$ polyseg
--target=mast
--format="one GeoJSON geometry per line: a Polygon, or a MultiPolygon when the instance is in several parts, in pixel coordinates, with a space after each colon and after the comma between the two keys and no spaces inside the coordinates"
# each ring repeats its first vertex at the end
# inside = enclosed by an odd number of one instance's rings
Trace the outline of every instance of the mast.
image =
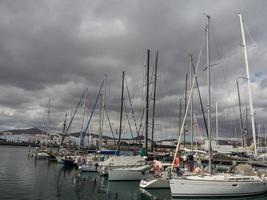
{"type": "Polygon", "coordinates": [[[249,68],[247,52],[247,48],[246,44],[244,31],[243,24],[242,16],[239,12],[238,17],[239,15],[240,24],[242,39],[242,43],[244,55],[247,78],[248,86],[249,101],[250,107],[250,111],[252,127],[253,140],[254,146],[254,153],[256,157],[257,155],[256,136],[255,129],[255,124],[254,113],[252,99],[251,88],[250,77],[249,68]]]}
{"type": "MultiPolygon", "coordinates": [[[[202,114],[204,122],[206,133],[208,138],[208,132],[207,123],[206,119],[203,105],[201,96],[197,77],[196,75],[195,80],[198,93],[198,95],[201,107],[202,114]]],[[[191,58],[192,62],[191,60],[192,64],[192,67],[194,75],[195,75],[196,71],[195,70],[193,59],[193,57],[191,54],[191,58]]]]}
{"type": "Polygon", "coordinates": [[[218,105],[216,100],[216,142],[217,140],[216,144],[218,145],[219,144],[218,140],[219,142],[218,137],[218,105]]]}
{"type": "Polygon", "coordinates": [[[151,50],[147,49],[147,74],[146,72],[147,77],[145,78],[147,78],[146,87],[146,113],[145,130],[145,155],[147,155],[148,149],[148,123],[149,107],[149,63],[150,55],[150,51],[151,50]]]}
{"type": "Polygon", "coordinates": [[[120,117],[120,121],[119,134],[118,149],[118,156],[120,153],[120,148],[121,140],[122,124],[123,110],[124,94],[124,81],[125,73],[123,70],[122,75],[122,83],[121,98],[121,102],[120,117]]]}
{"type": "MultiPolygon", "coordinates": [[[[267,153],[267,149],[266,136],[265,127],[263,123],[263,127],[264,139],[265,153],[267,153]]],[[[265,160],[265,159],[264,158],[264,160],[265,160]]]]}
{"type": "MultiPolygon", "coordinates": [[[[182,134],[184,129],[185,119],[186,118],[189,106],[189,104],[187,104],[186,107],[186,111],[184,116],[182,122],[180,129],[180,131],[178,141],[176,146],[175,153],[173,158],[171,170],[173,170],[174,163],[179,150],[182,134]]],[[[194,74],[192,86],[189,93],[189,101],[190,101],[192,93],[193,87],[196,81],[197,74],[199,66],[200,57],[202,54],[204,38],[203,39],[201,45],[201,47],[198,60],[197,64],[196,69],[194,72],[194,74]]]]}
{"type": "Polygon", "coordinates": [[[245,114],[245,118],[246,128],[244,129],[247,129],[243,132],[245,132],[245,136],[246,146],[248,145],[247,142],[248,131],[249,127],[248,120],[248,109],[246,105],[245,114]]]}
{"type": "Polygon", "coordinates": [[[84,96],[87,90],[86,88],[80,98],[79,102],[78,103],[73,114],[71,114],[72,116],[68,125],[63,134],[62,139],[60,145],[61,146],[62,146],[65,138],[71,126],[73,120],[79,107],[81,103],[82,99],[84,96]]]}
{"type": "MultiPolygon", "coordinates": [[[[186,77],[185,88],[185,108],[184,115],[186,112],[187,98],[187,87],[188,73],[186,73],[186,77]]],[[[184,149],[185,147],[186,143],[185,139],[186,141],[186,130],[187,132],[186,125],[186,120],[184,126],[185,126],[184,131],[184,149]]]]}
{"type": "Polygon", "coordinates": [[[156,97],[156,93],[157,79],[157,75],[158,59],[158,52],[157,50],[156,56],[155,67],[154,82],[154,89],[153,93],[154,91],[153,98],[153,112],[152,117],[153,115],[152,120],[152,132],[151,141],[152,139],[151,144],[151,150],[153,153],[154,147],[153,149],[154,137],[154,133],[155,117],[155,111],[156,97]]]}
{"type": "Polygon", "coordinates": [[[46,148],[49,141],[50,141],[51,133],[51,126],[50,111],[50,104],[51,106],[50,102],[51,100],[49,96],[48,106],[48,110],[47,121],[47,128],[48,134],[47,132],[48,136],[46,144],[46,148]]]}
{"type": "MultiPolygon", "coordinates": [[[[191,141],[191,150],[193,153],[193,92],[192,94],[191,101],[190,106],[191,104],[190,112],[191,110],[190,115],[191,120],[190,123],[191,141]]],[[[189,55],[190,61],[190,81],[191,87],[193,82],[192,77],[193,73],[192,66],[193,68],[192,61],[192,57],[193,56],[189,55]]]]}
{"type": "Polygon", "coordinates": [[[210,175],[212,172],[212,162],[211,158],[212,154],[211,149],[211,99],[210,80],[210,53],[209,34],[209,30],[210,16],[207,15],[207,25],[206,29],[207,39],[206,38],[207,46],[207,66],[208,72],[207,76],[208,92],[208,107],[207,105],[208,111],[208,129],[209,137],[208,141],[209,159],[209,165],[208,167],[210,175]]]}
{"type": "Polygon", "coordinates": [[[102,149],[102,117],[103,103],[103,95],[101,92],[100,96],[100,100],[101,104],[100,107],[99,111],[100,109],[99,116],[99,142],[98,147],[100,152],[102,149]]]}
{"type": "Polygon", "coordinates": [[[181,118],[182,112],[181,114],[182,110],[182,99],[180,99],[179,108],[179,134],[181,130],[181,118]]]}
{"type": "Polygon", "coordinates": [[[65,117],[63,125],[63,135],[65,133],[66,127],[67,115],[67,111],[65,114],[65,117]]]}
{"type": "MultiPolygon", "coordinates": [[[[104,79],[102,82],[96,98],[94,103],[93,108],[89,117],[85,130],[82,135],[81,140],[81,146],[83,143],[85,135],[86,136],[90,123],[96,107],[98,100],[102,90],[102,88],[104,84],[104,79]]],[[[91,130],[91,127],[90,128],[91,130]]]]}
{"type": "Polygon", "coordinates": [[[238,80],[236,80],[237,87],[238,97],[239,107],[240,121],[240,128],[242,143],[242,147],[244,147],[244,138],[243,131],[244,129],[243,124],[242,113],[241,108],[241,104],[240,93],[238,80]]]}
{"type": "Polygon", "coordinates": [[[86,110],[86,106],[87,94],[86,92],[84,100],[83,109],[82,121],[80,134],[79,139],[79,148],[81,146],[80,142],[83,132],[84,125],[84,121],[86,110]]]}
{"type": "Polygon", "coordinates": [[[99,151],[103,150],[102,149],[102,141],[103,131],[104,115],[105,104],[106,90],[106,83],[107,75],[105,75],[104,78],[104,93],[101,93],[100,97],[101,101],[100,115],[99,126],[99,151]]]}

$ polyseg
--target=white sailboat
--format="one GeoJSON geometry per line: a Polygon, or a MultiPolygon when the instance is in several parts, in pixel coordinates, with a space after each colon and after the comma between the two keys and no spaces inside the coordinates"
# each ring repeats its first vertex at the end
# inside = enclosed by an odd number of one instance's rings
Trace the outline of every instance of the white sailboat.
{"type": "Polygon", "coordinates": [[[255,195],[263,193],[267,190],[267,182],[264,178],[256,176],[233,175],[231,174],[212,174],[214,175],[207,174],[209,175],[197,176],[187,176],[180,178],[170,180],[170,184],[172,196],[176,197],[181,196],[191,196],[196,197],[196,196],[200,197],[221,196],[219,197],[226,196],[248,196],[255,195]]]}
{"type": "Polygon", "coordinates": [[[171,174],[167,174],[170,172],[164,171],[163,174],[162,174],[159,176],[150,175],[150,176],[143,177],[139,184],[140,189],[141,188],[148,189],[157,189],[161,188],[162,189],[166,189],[170,188],[170,178],[171,174]]]}
{"type": "Polygon", "coordinates": [[[113,156],[102,162],[99,162],[99,167],[97,168],[98,172],[102,175],[109,175],[109,171],[111,170],[118,169],[125,169],[142,167],[147,165],[147,163],[144,158],[143,158],[140,156],[113,156]]]}
{"type": "MultiPolygon", "coordinates": [[[[179,197],[183,196],[190,197],[212,197],[233,196],[238,197],[255,195],[263,193],[267,191],[267,179],[262,176],[262,177],[254,175],[239,175],[227,173],[219,174],[212,174],[211,163],[211,158],[212,150],[211,152],[210,111],[210,73],[209,43],[209,21],[211,17],[207,16],[208,22],[206,29],[207,39],[207,56],[208,78],[209,91],[208,106],[208,115],[209,149],[209,174],[202,174],[198,176],[186,176],[179,178],[174,178],[170,180],[171,193],[173,197],[179,197]]],[[[249,87],[250,105],[251,110],[252,118],[253,138],[255,139],[254,132],[254,122],[252,102],[250,86],[249,72],[248,67],[246,47],[245,38],[243,28],[242,16],[239,14],[240,23],[243,43],[247,76],[249,82],[248,87],[249,87]]],[[[176,150],[175,156],[176,158],[179,143],[180,138],[179,138],[176,150]]],[[[255,155],[257,155],[256,144],[255,146],[255,155]]],[[[191,87],[190,96],[193,89],[191,87]]],[[[189,105],[190,101],[187,106],[187,112],[189,105]]],[[[256,142],[254,139],[254,145],[256,142]]],[[[182,127],[183,130],[183,124],[182,127]]]]}
{"type": "MultiPolygon", "coordinates": [[[[150,168],[151,168],[150,164],[146,161],[146,159],[140,156],[122,156],[116,157],[116,156],[107,160],[108,165],[102,163],[99,168],[98,171],[102,174],[108,174],[108,180],[111,181],[124,181],[141,180],[143,176],[148,174],[150,168]]],[[[124,88],[125,76],[125,72],[123,72],[122,75],[122,82],[121,105],[120,118],[119,139],[119,143],[117,149],[118,154],[120,154],[121,137],[122,125],[122,120],[124,100],[124,88]]],[[[149,88],[149,84],[147,84],[147,93],[146,114],[146,121],[145,148],[145,153],[147,156],[148,144],[148,100],[149,88]]],[[[147,50],[147,83],[149,80],[149,64],[150,50],[147,50]]]]}
{"type": "Polygon", "coordinates": [[[108,173],[108,180],[111,181],[137,181],[142,179],[143,177],[144,176],[149,174],[149,169],[152,167],[149,165],[142,165],[144,166],[134,167],[130,167],[114,168],[109,170],[108,173]]]}

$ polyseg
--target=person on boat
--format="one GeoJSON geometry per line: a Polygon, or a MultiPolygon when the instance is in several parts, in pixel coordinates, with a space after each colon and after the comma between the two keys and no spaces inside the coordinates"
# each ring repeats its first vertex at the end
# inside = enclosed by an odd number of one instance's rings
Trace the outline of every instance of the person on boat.
{"type": "Polygon", "coordinates": [[[187,163],[187,167],[189,172],[193,172],[194,168],[195,168],[194,165],[194,159],[193,155],[188,155],[187,163]]]}
{"type": "Polygon", "coordinates": [[[202,172],[201,168],[197,166],[197,167],[194,168],[193,173],[195,175],[200,175],[202,172]]]}
{"type": "Polygon", "coordinates": [[[154,160],[153,163],[153,169],[154,175],[159,177],[163,174],[161,173],[162,171],[163,166],[161,162],[157,160],[154,160]]]}
{"type": "Polygon", "coordinates": [[[175,158],[173,169],[174,168],[176,173],[178,174],[176,175],[180,175],[180,163],[181,159],[179,155],[175,158]]]}

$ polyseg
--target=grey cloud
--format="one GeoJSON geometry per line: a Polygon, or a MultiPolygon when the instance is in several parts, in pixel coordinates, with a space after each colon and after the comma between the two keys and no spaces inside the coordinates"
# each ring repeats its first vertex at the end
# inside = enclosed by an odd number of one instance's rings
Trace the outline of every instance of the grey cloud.
{"type": "MultiPolygon", "coordinates": [[[[259,90],[265,88],[266,60],[266,50],[265,1],[198,1],[126,1],[115,0],[111,1],[37,1],[1,2],[0,11],[0,93],[0,112],[5,113],[1,118],[1,128],[28,126],[42,126],[47,110],[48,100],[50,96],[55,129],[59,129],[64,118],[64,113],[74,109],[84,88],[88,88],[88,108],[90,112],[105,73],[108,74],[107,104],[115,125],[119,117],[120,101],[121,73],[125,70],[135,110],[140,121],[142,91],[144,74],[145,50],[151,47],[151,65],[153,65],[156,50],[159,50],[159,63],[157,109],[157,121],[162,123],[163,131],[170,132],[175,136],[177,129],[179,99],[183,99],[185,83],[185,73],[189,71],[189,53],[193,53],[196,64],[206,21],[204,13],[211,15],[211,62],[220,64],[212,69],[212,105],[218,100],[222,114],[227,115],[238,105],[237,101],[235,80],[245,75],[245,70],[242,64],[242,52],[240,48],[240,37],[239,24],[236,13],[241,11],[244,16],[248,38],[251,71],[262,71],[264,77],[258,79],[253,76],[257,91],[253,91],[256,109],[260,119],[264,121],[262,112],[266,108],[265,97],[259,90]],[[35,117],[26,118],[19,113],[27,113],[35,117]]],[[[203,70],[206,64],[204,51],[201,59],[198,77],[205,107],[206,105],[206,74],[203,70]]],[[[247,106],[247,95],[245,82],[240,80],[243,104],[247,106]]],[[[198,99],[194,98],[196,113],[203,128],[198,99]]],[[[230,122],[222,116],[222,125],[230,128],[229,132],[233,132],[233,126],[228,126],[230,122]]],[[[81,117],[80,110],[75,125],[78,131],[81,117]]],[[[237,122],[238,115],[233,115],[233,121],[237,122]]]]}

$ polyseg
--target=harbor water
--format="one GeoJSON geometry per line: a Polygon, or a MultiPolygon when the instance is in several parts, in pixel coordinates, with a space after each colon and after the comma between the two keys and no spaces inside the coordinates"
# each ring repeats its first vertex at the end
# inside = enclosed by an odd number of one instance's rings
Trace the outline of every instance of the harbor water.
{"type": "MultiPolygon", "coordinates": [[[[80,173],[76,168],[65,168],[61,165],[55,162],[50,162],[46,160],[36,160],[33,158],[27,156],[28,148],[24,147],[8,146],[0,146],[0,200],[14,200],[18,199],[33,200],[88,200],[106,200],[148,200],[152,199],[167,200],[171,199],[170,190],[165,189],[147,190],[141,189],[138,187],[139,183],[138,181],[128,182],[109,182],[106,177],[100,176],[96,173],[80,173]]],[[[242,199],[246,199],[263,200],[267,199],[267,194],[258,196],[245,198],[239,198],[242,199]]]]}

